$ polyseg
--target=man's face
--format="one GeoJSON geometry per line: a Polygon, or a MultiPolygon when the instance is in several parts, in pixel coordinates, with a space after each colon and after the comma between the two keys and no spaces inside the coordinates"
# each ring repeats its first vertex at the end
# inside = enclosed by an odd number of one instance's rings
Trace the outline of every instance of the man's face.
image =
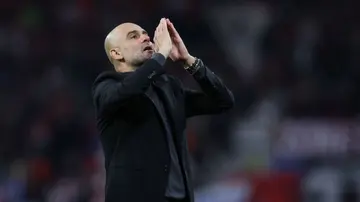
{"type": "Polygon", "coordinates": [[[153,44],[150,40],[148,33],[143,29],[139,26],[135,24],[126,24],[121,31],[119,42],[119,47],[125,61],[127,63],[134,66],[138,66],[142,64],[146,60],[150,58],[154,52],[154,48],[153,44]]]}

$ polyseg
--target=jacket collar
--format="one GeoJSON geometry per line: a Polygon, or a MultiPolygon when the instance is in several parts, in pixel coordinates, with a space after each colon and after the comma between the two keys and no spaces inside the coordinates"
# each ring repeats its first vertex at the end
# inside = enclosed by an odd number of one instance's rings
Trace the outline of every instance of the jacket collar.
{"type": "Polygon", "coordinates": [[[98,75],[94,82],[94,86],[95,85],[105,80],[109,79],[118,80],[122,80],[128,75],[132,73],[133,72],[125,72],[121,73],[114,71],[108,71],[104,72],[98,75]]]}

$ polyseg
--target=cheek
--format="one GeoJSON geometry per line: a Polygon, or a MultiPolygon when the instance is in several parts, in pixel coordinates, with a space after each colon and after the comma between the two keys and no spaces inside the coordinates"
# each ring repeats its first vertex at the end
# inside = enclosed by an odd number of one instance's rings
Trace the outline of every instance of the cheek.
{"type": "Polygon", "coordinates": [[[138,52],[138,50],[137,46],[130,46],[132,47],[128,47],[126,51],[131,54],[133,54],[137,52],[138,52]]]}
{"type": "Polygon", "coordinates": [[[133,51],[131,47],[124,47],[123,50],[124,57],[125,56],[128,58],[132,56],[133,55],[133,51]]]}
{"type": "Polygon", "coordinates": [[[124,54],[128,58],[132,58],[140,56],[142,53],[141,46],[134,44],[127,46],[123,48],[124,54]]]}

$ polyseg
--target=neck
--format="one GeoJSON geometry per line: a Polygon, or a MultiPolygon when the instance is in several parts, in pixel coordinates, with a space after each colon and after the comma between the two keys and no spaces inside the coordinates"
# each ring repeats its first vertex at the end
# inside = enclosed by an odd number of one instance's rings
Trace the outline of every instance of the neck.
{"type": "Polygon", "coordinates": [[[130,72],[135,71],[136,67],[131,66],[126,64],[114,64],[114,67],[117,72],[130,72]]]}

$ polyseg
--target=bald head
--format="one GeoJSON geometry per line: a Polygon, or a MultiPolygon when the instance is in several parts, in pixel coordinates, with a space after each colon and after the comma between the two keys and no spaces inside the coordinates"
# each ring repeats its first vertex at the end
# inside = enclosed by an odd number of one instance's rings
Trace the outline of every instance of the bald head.
{"type": "Polygon", "coordinates": [[[119,25],[116,27],[106,36],[104,44],[105,51],[110,61],[114,64],[115,60],[116,61],[132,63],[137,63],[143,61],[145,56],[146,60],[148,54],[144,54],[144,49],[143,51],[144,46],[151,44],[149,37],[146,31],[137,24],[127,22],[119,25]]]}
{"type": "Polygon", "coordinates": [[[112,60],[110,54],[111,49],[116,48],[114,47],[119,47],[121,44],[120,38],[121,38],[124,32],[126,32],[126,29],[129,28],[139,25],[135,25],[137,24],[126,22],[128,23],[123,23],[114,28],[110,33],[106,36],[104,44],[105,51],[110,61],[112,62],[112,60]]]}

